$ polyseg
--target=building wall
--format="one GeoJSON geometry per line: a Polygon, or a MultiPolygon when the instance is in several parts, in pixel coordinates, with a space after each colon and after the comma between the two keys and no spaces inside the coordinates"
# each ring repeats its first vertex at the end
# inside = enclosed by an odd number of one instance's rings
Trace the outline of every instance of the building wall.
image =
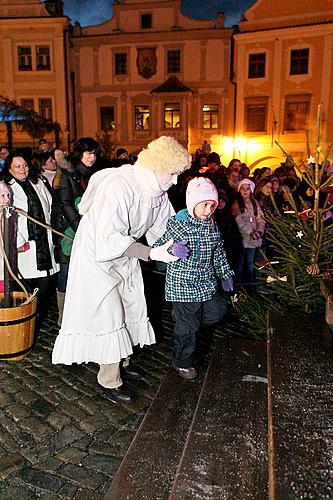
{"type": "MultiPolygon", "coordinates": [[[[313,144],[318,104],[322,104],[323,115],[321,137],[323,148],[333,139],[333,9],[326,0],[303,0],[272,2],[268,0],[259,0],[246,12],[235,37],[233,85],[230,81],[230,66],[232,30],[223,28],[223,16],[218,16],[215,21],[194,20],[181,13],[181,0],[126,0],[113,6],[114,17],[103,24],[82,28],[76,23],[69,43],[64,49],[64,34],[70,21],[65,17],[51,16],[39,0],[30,0],[23,3],[0,0],[0,65],[6,70],[0,72],[1,94],[16,100],[33,99],[36,112],[41,98],[52,99],[52,118],[61,124],[63,145],[67,148],[67,137],[70,129],[69,144],[81,136],[96,136],[101,128],[101,112],[104,108],[114,110],[112,127],[108,132],[114,144],[136,152],[154,138],[164,134],[172,135],[194,152],[206,139],[215,151],[220,153],[225,164],[235,155],[250,164],[260,157],[273,157],[269,160],[273,165],[279,163],[284,156],[275,141],[298,159],[306,159],[305,130],[286,130],[286,105],[290,106],[293,98],[307,100],[309,109],[307,127],[313,144]],[[31,46],[34,66],[36,46],[50,45],[51,68],[47,71],[18,71],[18,50],[20,45],[31,46]],[[266,123],[263,131],[248,131],[247,109],[250,103],[263,103],[266,108],[266,123]],[[290,60],[291,50],[309,50],[309,63],[307,73],[290,76],[290,60]],[[139,73],[138,56],[141,49],[148,49],[156,55],[156,66],[148,76],[139,73]],[[176,128],[164,128],[164,104],[179,103],[180,126],[176,128]],[[249,55],[265,54],[265,75],[257,78],[249,78],[249,55]],[[150,107],[149,128],[142,130],[135,129],[135,106],[150,107]],[[203,107],[218,105],[217,128],[203,128],[203,107]],[[176,76],[181,85],[185,85],[188,91],[159,92],[158,88],[171,76],[176,76]],[[168,72],[167,57],[170,50],[180,50],[180,70],[168,72]],[[127,66],[125,74],[117,74],[115,62],[116,54],[126,54],[127,66]],[[151,27],[141,28],[141,15],[152,14],[151,27]]],[[[31,144],[31,138],[21,133],[15,133],[16,145],[31,144]]],[[[0,142],[5,142],[5,130],[0,125],[0,142]]]]}
{"type": "MultiPolygon", "coordinates": [[[[44,14],[44,17],[19,18],[0,18],[0,60],[1,66],[4,70],[0,72],[1,94],[21,104],[22,99],[28,99],[33,101],[35,111],[40,112],[41,99],[50,99],[52,106],[52,120],[58,121],[63,131],[67,130],[66,82],[64,44],[64,31],[69,23],[67,17],[53,17],[49,16],[42,5],[35,2],[30,2],[32,8],[38,10],[38,15],[44,14]],[[50,69],[37,70],[37,57],[36,53],[37,47],[49,47],[50,69]],[[31,51],[32,67],[28,70],[19,70],[19,47],[30,47],[31,51]]],[[[22,132],[15,131],[14,138],[14,146],[31,145],[32,139],[22,132]]],[[[0,127],[0,142],[6,142],[6,132],[3,123],[0,127]]],[[[23,13],[16,11],[17,16],[35,14],[34,10],[26,12],[27,6],[25,4],[23,13]]],[[[66,146],[66,133],[64,133],[65,144],[66,146]]],[[[50,135],[50,139],[53,143],[54,138],[50,135]]],[[[6,8],[0,5],[0,9],[6,8]]]]}
{"type": "Polygon", "coordinates": [[[314,10],[313,1],[297,2],[303,6],[285,2],[283,9],[273,8],[268,19],[268,9],[271,3],[266,0],[259,0],[245,15],[246,21],[240,23],[240,33],[235,36],[235,75],[237,84],[236,139],[240,145],[239,152],[249,164],[259,157],[273,156],[272,165],[279,163],[284,154],[274,141],[278,141],[285,151],[291,154],[299,161],[307,158],[305,127],[308,128],[313,153],[314,146],[318,105],[322,105],[323,117],[321,131],[321,143],[324,151],[333,137],[333,116],[332,109],[333,87],[332,55],[333,45],[333,8],[328,13],[327,2],[318,1],[314,10]],[[260,99],[267,102],[266,130],[261,132],[257,131],[248,132],[248,105],[255,102],[256,98],[260,105],[260,99]],[[287,115],[293,102],[307,100],[309,106],[308,119],[306,127],[296,126],[296,130],[288,130],[287,115]],[[308,70],[301,74],[291,74],[291,52],[305,49],[308,50],[308,70]],[[249,78],[249,65],[250,55],[266,53],[266,69],[264,77],[249,78]]]}
{"type": "Polygon", "coordinates": [[[211,21],[200,21],[188,18],[181,13],[179,0],[163,0],[159,3],[132,0],[114,6],[114,14],[111,20],[101,25],[76,30],[72,40],[75,57],[76,92],[78,136],[89,135],[94,136],[101,127],[100,108],[107,106],[114,107],[115,129],[109,132],[112,140],[119,146],[123,146],[134,152],[138,151],[152,139],[164,133],[172,135],[191,150],[201,146],[205,138],[220,148],[221,136],[230,134],[229,122],[226,117],[229,113],[229,77],[230,29],[216,28],[211,21]],[[156,60],[156,71],[147,78],[138,73],[138,52],[145,48],[155,50],[156,60]],[[181,125],[176,129],[164,129],[164,103],[180,103],[181,125]],[[203,129],[202,106],[206,103],[218,104],[219,108],[219,123],[216,129],[203,129]],[[134,106],[141,104],[149,105],[151,112],[149,130],[135,130],[134,106]],[[180,82],[189,88],[188,92],[153,93],[155,89],[165,82],[171,75],[175,75],[180,82]],[[180,71],[168,73],[167,56],[169,50],[181,50],[180,71]],[[115,58],[117,53],[127,53],[127,74],[116,75],[115,58]],[[142,13],[152,13],[152,29],[141,29],[140,22],[142,13]]]}

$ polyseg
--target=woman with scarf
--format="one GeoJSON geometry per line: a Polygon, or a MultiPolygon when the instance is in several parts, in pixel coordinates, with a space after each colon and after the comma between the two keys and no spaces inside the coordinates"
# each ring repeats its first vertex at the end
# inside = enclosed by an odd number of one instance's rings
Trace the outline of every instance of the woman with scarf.
{"type": "MultiPolygon", "coordinates": [[[[31,292],[38,287],[38,314],[39,318],[45,315],[47,308],[50,277],[59,270],[59,265],[55,262],[53,245],[51,232],[21,215],[18,218],[18,231],[26,244],[26,251],[18,254],[18,269],[20,277],[29,291],[31,292]]],[[[13,192],[13,202],[14,206],[23,210],[30,216],[42,223],[50,225],[50,220],[52,197],[46,182],[34,170],[22,151],[18,150],[12,152],[7,158],[0,178],[9,184],[13,192]]]]}

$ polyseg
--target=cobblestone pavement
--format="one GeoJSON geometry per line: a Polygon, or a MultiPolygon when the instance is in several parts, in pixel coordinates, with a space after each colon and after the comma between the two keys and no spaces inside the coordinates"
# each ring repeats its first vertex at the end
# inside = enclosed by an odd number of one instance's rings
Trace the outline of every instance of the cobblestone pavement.
{"type": "Polygon", "coordinates": [[[0,499],[5,500],[71,498],[93,500],[103,498],[122,459],[165,374],[170,367],[170,333],[173,325],[169,305],[162,300],[162,285],[160,277],[157,282],[150,279],[146,282],[147,293],[151,295],[150,304],[150,315],[159,340],[156,345],[138,350],[133,360],[133,364],[141,367],[145,373],[144,380],[126,383],[137,392],[139,397],[136,402],[128,406],[115,404],[100,393],[96,385],[97,364],[67,366],[51,364],[51,353],[58,330],[56,326],[57,312],[54,296],[50,299],[51,307],[47,318],[43,323],[37,342],[31,353],[22,361],[0,362],[0,382],[2,390],[0,396],[0,499]]]}

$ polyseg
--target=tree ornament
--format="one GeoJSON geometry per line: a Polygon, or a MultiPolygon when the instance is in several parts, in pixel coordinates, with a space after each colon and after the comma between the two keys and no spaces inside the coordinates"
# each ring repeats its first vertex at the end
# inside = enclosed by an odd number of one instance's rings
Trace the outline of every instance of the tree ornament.
{"type": "Polygon", "coordinates": [[[298,231],[296,235],[297,238],[302,239],[302,238],[304,235],[305,234],[301,231],[298,231]]]}
{"type": "Polygon", "coordinates": [[[307,273],[310,275],[316,275],[320,274],[320,269],[317,263],[312,263],[306,267],[307,273]]]}
{"type": "Polygon", "coordinates": [[[235,305],[239,300],[237,292],[236,295],[235,293],[232,297],[231,295],[231,302],[234,307],[235,305]]]}
{"type": "Polygon", "coordinates": [[[311,154],[307,159],[308,166],[309,165],[313,163],[315,163],[315,159],[311,154]]]}
{"type": "Polygon", "coordinates": [[[288,282],[286,281],[288,281],[287,276],[279,277],[275,278],[271,276],[268,276],[266,280],[267,283],[270,284],[276,281],[288,282]]]}
{"type": "Polygon", "coordinates": [[[258,261],[257,264],[261,267],[257,268],[260,270],[267,266],[268,265],[272,265],[277,264],[280,262],[277,260],[273,261],[258,261]]]}

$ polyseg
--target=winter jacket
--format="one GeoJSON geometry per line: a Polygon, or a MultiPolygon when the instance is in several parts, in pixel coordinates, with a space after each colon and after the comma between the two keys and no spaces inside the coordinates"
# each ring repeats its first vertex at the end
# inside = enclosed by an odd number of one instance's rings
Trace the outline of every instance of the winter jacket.
{"type": "MultiPolygon", "coordinates": [[[[19,246],[29,241],[29,248],[25,251],[18,254],[18,269],[21,276],[26,279],[31,279],[45,277],[49,274],[51,275],[59,271],[59,265],[56,263],[54,255],[54,246],[52,240],[52,235],[50,231],[47,231],[47,239],[50,256],[51,258],[50,269],[46,270],[39,270],[37,263],[37,255],[36,242],[33,240],[29,240],[29,234],[27,218],[19,214],[18,221],[18,234],[20,235],[19,246]]],[[[50,224],[51,203],[52,199],[51,194],[43,179],[39,179],[36,184],[30,183],[36,192],[42,207],[46,224],[50,224]]],[[[28,199],[22,187],[13,178],[9,183],[14,195],[14,205],[28,213],[28,199]]]]}
{"type": "Polygon", "coordinates": [[[210,300],[216,292],[218,287],[216,276],[223,280],[232,277],[234,273],[229,266],[223,246],[220,233],[217,226],[213,220],[204,220],[194,219],[185,208],[169,219],[165,234],[155,242],[154,246],[159,246],[172,239],[176,242],[187,241],[190,252],[188,259],[180,259],[175,262],[168,263],[166,273],[165,296],[167,301],[182,302],[198,302],[210,300]]]}
{"type": "MultiPolygon", "coordinates": [[[[53,227],[64,234],[70,226],[75,234],[80,221],[80,216],[74,202],[82,196],[88,184],[91,175],[96,172],[96,167],[86,168],[81,162],[78,166],[74,166],[70,161],[65,160],[60,162],[53,185],[52,202],[52,213],[51,218],[53,227]]],[[[58,262],[68,262],[69,256],[64,254],[61,248],[61,244],[62,238],[54,234],[53,239],[55,247],[55,255],[58,262]]]]}
{"type": "Polygon", "coordinates": [[[255,215],[251,201],[247,202],[243,213],[241,212],[237,215],[236,220],[238,227],[243,239],[243,248],[259,248],[262,244],[262,238],[260,237],[253,236],[253,232],[257,231],[263,234],[265,230],[266,222],[262,211],[257,200],[254,200],[256,204],[257,208],[257,215],[255,215]]]}

